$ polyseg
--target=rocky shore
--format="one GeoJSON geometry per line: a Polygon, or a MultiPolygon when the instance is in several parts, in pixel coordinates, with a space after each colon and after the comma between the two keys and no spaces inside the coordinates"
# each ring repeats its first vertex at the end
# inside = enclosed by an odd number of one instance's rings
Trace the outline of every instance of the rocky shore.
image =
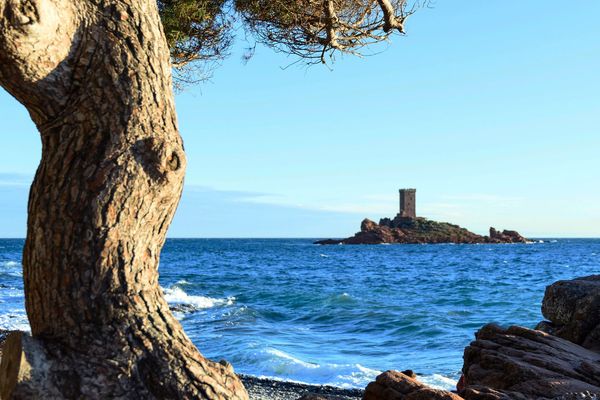
{"type": "Polygon", "coordinates": [[[474,341],[465,349],[464,356],[463,375],[457,387],[458,393],[433,390],[420,383],[414,376],[396,371],[386,371],[367,387],[364,398],[366,400],[511,400],[543,400],[600,399],[600,274],[568,281],[559,281],[548,287],[545,293],[542,308],[543,315],[550,321],[544,321],[534,330],[516,326],[504,328],[491,324],[483,327],[476,333],[474,341]]]}
{"type": "Polygon", "coordinates": [[[397,216],[393,219],[383,217],[378,224],[368,218],[362,221],[360,231],[353,236],[345,239],[334,239],[320,240],[314,243],[323,245],[346,244],[434,244],[445,243],[468,244],[499,243],[526,243],[530,241],[522,236],[518,232],[509,230],[499,231],[492,227],[488,236],[479,235],[457,225],[444,222],[436,222],[422,217],[410,218],[397,216]]]}
{"type": "MultiPolygon", "coordinates": [[[[466,400],[600,400],[600,274],[551,284],[546,290],[542,306],[542,312],[547,321],[540,322],[535,330],[516,326],[505,328],[490,324],[480,329],[464,352],[463,374],[455,392],[433,389],[420,382],[412,371],[388,371],[382,374],[363,391],[286,382],[241,375],[242,380],[252,400],[359,400],[466,400]]],[[[0,363],[2,344],[7,332],[0,331],[0,363]]]]}
{"type": "Polygon", "coordinates": [[[278,400],[311,399],[315,400],[319,399],[338,400],[359,400],[363,398],[364,391],[357,389],[345,389],[329,386],[309,385],[300,383],[283,381],[261,378],[245,375],[240,376],[249,394],[250,400],[278,400]]]}

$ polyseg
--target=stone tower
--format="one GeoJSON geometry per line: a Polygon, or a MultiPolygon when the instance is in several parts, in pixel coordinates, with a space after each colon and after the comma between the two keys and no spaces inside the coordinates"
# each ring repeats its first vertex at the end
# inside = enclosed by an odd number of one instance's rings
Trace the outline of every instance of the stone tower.
{"type": "Polygon", "coordinates": [[[416,217],[416,189],[400,189],[400,212],[399,216],[404,218],[408,218],[415,219],[416,217]]]}

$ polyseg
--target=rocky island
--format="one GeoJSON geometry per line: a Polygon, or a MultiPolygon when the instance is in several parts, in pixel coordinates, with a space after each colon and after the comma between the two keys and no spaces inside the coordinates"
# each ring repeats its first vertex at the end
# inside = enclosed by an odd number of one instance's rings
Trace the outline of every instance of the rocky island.
{"type": "Polygon", "coordinates": [[[542,305],[542,314],[549,320],[538,323],[535,330],[517,326],[503,328],[493,324],[484,325],[475,335],[475,340],[465,349],[462,376],[454,392],[433,389],[418,381],[412,371],[388,371],[377,377],[376,381],[367,386],[363,399],[368,400],[548,400],[596,400],[600,398],[600,274],[555,283],[547,287],[542,305]]]}
{"type": "Polygon", "coordinates": [[[449,243],[464,244],[491,243],[526,243],[530,241],[515,231],[509,230],[499,231],[492,227],[489,232],[489,236],[479,235],[457,225],[444,222],[438,222],[416,216],[416,189],[400,189],[400,212],[393,219],[383,218],[377,223],[368,219],[364,219],[361,224],[361,230],[353,236],[345,239],[336,239],[318,240],[315,244],[327,245],[336,244],[427,244],[449,243]]]}

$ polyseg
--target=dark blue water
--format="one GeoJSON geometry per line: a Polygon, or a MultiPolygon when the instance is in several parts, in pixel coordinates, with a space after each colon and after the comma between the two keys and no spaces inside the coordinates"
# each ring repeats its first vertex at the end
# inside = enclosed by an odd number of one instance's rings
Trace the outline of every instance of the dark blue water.
{"type": "MultiPolygon", "coordinates": [[[[361,388],[380,371],[388,369],[411,369],[426,375],[426,381],[448,388],[459,377],[463,349],[473,337],[474,331],[485,323],[516,324],[532,327],[541,319],[540,306],[545,286],[556,281],[600,272],[600,240],[561,240],[525,245],[466,245],[316,246],[309,240],[208,240],[169,240],[163,252],[160,280],[170,303],[195,306],[195,312],[177,314],[192,339],[207,357],[230,360],[238,372],[315,383],[361,388]]],[[[0,240],[0,328],[26,328],[21,278],[21,240],[0,240]]]]}

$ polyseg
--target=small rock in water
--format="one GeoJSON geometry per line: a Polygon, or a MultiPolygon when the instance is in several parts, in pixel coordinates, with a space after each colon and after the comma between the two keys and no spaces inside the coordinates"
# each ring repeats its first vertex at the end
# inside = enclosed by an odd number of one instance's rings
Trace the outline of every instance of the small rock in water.
{"type": "Polygon", "coordinates": [[[409,370],[402,371],[402,375],[403,374],[411,378],[415,378],[416,380],[417,374],[415,372],[409,369],[409,370]]]}
{"type": "Polygon", "coordinates": [[[198,310],[198,308],[192,305],[188,304],[173,304],[169,307],[172,312],[188,313],[192,313],[198,310]]]}

